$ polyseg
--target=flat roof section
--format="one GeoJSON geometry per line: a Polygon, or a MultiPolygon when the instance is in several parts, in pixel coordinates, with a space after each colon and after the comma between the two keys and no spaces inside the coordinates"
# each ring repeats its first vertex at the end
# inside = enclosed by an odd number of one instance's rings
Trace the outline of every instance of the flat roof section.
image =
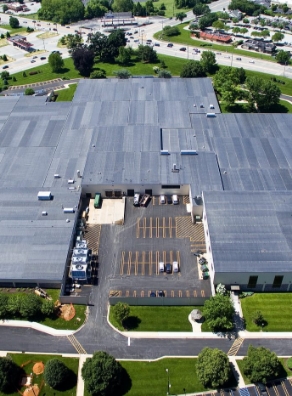
{"type": "Polygon", "coordinates": [[[24,282],[28,281],[61,282],[63,275],[69,246],[75,221],[77,207],[79,203],[80,192],[68,192],[64,189],[52,190],[53,199],[49,201],[38,200],[38,188],[2,188],[0,196],[0,277],[1,281],[19,281],[24,282]],[[75,213],[63,213],[62,207],[75,207],[75,213]],[[43,216],[43,212],[48,213],[43,216]]]}
{"type": "Polygon", "coordinates": [[[207,214],[209,232],[215,269],[216,273],[246,272],[250,273],[291,272],[292,240],[292,223],[291,218],[292,192],[221,192],[207,191],[203,193],[205,209],[207,214]]]}

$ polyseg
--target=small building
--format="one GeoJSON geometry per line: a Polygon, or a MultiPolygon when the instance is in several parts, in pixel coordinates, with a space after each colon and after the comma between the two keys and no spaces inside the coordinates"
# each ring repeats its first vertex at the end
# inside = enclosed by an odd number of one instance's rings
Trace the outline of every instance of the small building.
{"type": "Polygon", "coordinates": [[[7,5],[8,9],[9,9],[16,12],[21,11],[23,11],[23,7],[25,7],[25,6],[17,2],[12,2],[14,3],[7,3],[7,5]]]}
{"type": "Polygon", "coordinates": [[[24,50],[29,52],[32,50],[33,44],[32,44],[27,41],[25,36],[18,35],[14,35],[16,36],[13,36],[6,39],[11,42],[14,45],[12,46],[16,46],[24,50]]]}
{"type": "Polygon", "coordinates": [[[262,40],[248,39],[242,44],[242,48],[250,50],[253,50],[258,52],[267,53],[271,54],[272,53],[275,51],[276,47],[274,43],[268,43],[262,40]]]}
{"type": "Polygon", "coordinates": [[[224,43],[228,43],[232,41],[232,39],[230,35],[223,34],[218,32],[214,32],[202,31],[200,33],[200,38],[205,39],[212,41],[215,41],[224,43]]]}

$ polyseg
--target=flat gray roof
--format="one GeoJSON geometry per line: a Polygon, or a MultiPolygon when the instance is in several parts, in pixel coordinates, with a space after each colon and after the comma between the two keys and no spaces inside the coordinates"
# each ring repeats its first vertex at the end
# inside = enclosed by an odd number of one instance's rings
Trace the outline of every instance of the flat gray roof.
{"type": "Polygon", "coordinates": [[[215,269],[216,273],[236,272],[263,273],[274,272],[291,272],[292,240],[292,224],[291,220],[292,192],[218,192],[206,191],[203,195],[208,221],[209,232],[215,269]]]}

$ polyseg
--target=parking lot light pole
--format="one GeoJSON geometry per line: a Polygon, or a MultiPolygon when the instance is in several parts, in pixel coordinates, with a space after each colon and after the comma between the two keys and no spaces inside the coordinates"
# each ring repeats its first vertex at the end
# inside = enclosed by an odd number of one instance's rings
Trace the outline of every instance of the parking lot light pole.
{"type": "Polygon", "coordinates": [[[166,368],[167,376],[167,395],[169,395],[170,384],[169,379],[169,372],[168,368],[166,368]]]}

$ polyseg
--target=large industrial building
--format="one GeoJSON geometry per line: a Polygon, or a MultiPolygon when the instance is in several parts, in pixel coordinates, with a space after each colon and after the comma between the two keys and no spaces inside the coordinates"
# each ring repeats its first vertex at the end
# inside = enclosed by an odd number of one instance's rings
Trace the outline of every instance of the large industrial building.
{"type": "Polygon", "coordinates": [[[0,251],[0,285],[12,286],[36,285],[58,287],[64,278],[72,250],[82,197],[93,197],[97,191],[104,197],[133,196],[135,191],[152,195],[167,194],[189,195],[192,220],[200,218],[204,224],[206,247],[209,257],[211,283],[221,283],[242,289],[289,291],[292,279],[292,141],[291,128],[292,116],[288,114],[221,114],[211,82],[208,78],[187,79],[132,78],[128,80],[113,79],[80,81],[73,101],[69,103],[47,103],[43,97],[0,97],[0,251]],[[49,195],[50,199],[44,200],[38,198],[49,195]]]}

